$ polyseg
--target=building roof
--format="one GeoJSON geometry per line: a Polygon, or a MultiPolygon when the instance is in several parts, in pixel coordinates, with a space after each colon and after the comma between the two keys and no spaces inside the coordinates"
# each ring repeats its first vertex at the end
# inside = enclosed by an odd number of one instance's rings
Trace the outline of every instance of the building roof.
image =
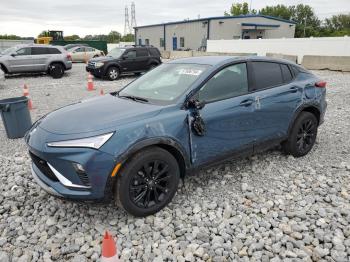
{"type": "Polygon", "coordinates": [[[135,29],[142,28],[157,26],[169,25],[196,22],[206,21],[210,20],[229,19],[246,18],[250,18],[259,17],[269,19],[286,23],[291,24],[296,24],[296,22],[290,20],[286,20],[281,18],[264,15],[259,15],[261,14],[257,15],[249,15],[229,16],[225,16],[211,17],[196,19],[191,20],[187,20],[172,22],[156,24],[142,26],[134,27],[135,29]]]}

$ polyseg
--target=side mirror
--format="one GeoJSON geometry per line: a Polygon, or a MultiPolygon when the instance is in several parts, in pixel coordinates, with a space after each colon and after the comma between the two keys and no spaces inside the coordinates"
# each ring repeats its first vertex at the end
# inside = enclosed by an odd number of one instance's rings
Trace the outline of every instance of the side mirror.
{"type": "Polygon", "coordinates": [[[12,57],[16,57],[18,55],[16,53],[12,53],[11,55],[12,57]]]}
{"type": "Polygon", "coordinates": [[[189,101],[188,99],[187,106],[188,108],[192,108],[198,110],[199,110],[203,109],[205,105],[205,101],[200,101],[197,99],[190,99],[189,101]]]}
{"type": "Polygon", "coordinates": [[[124,60],[125,60],[129,57],[127,55],[123,55],[122,58],[124,60]]]}

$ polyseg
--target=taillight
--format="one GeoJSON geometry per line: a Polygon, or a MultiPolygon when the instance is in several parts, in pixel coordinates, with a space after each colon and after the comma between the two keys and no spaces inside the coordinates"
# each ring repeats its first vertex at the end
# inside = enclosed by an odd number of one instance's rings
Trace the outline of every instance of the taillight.
{"type": "Polygon", "coordinates": [[[319,81],[315,83],[315,86],[321,88],[325,88],[327,84],[327,82],[323,81],[319,81]]]}
{"type": "Polygon", "coordinates": [[[67,59],[71,61],[72,61],[72,59],[71,54],[67,54],[67,59]]]}

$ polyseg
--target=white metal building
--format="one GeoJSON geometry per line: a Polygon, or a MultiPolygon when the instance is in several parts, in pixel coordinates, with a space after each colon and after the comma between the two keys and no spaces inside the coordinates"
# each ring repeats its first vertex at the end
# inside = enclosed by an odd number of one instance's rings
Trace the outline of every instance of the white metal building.
{"type": "Polygon", "coordinates": [[[294,38],[295,30],[295,22],[274,17],[262,15],[243,15],[241,16],[230,16],[203,18],[194,20],[189,20],[160,24],[135,27],[135,36],[136,44],[141,45],[152,45],[162,50],[206,50],[206,40],[236,39],[283,38],[294,38]]]}

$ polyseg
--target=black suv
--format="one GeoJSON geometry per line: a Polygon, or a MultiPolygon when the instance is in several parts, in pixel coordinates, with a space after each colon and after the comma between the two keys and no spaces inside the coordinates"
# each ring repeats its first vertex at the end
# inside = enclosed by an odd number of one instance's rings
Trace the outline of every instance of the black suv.
{"type": "Polygon", "coordinates": [[[117,79],[121,74],[127,74],[132,73],[139,74],[143,72],[147,71],[161,64],[161,55],[158,49],[152,46],[130,46],[123,48],[117,48],[113,49],[109,52],[107,56],[103,57],[94,58],[89,61],[86,70],[92,74],[96,77],[106,78],[112,81],[117,79]]]}

